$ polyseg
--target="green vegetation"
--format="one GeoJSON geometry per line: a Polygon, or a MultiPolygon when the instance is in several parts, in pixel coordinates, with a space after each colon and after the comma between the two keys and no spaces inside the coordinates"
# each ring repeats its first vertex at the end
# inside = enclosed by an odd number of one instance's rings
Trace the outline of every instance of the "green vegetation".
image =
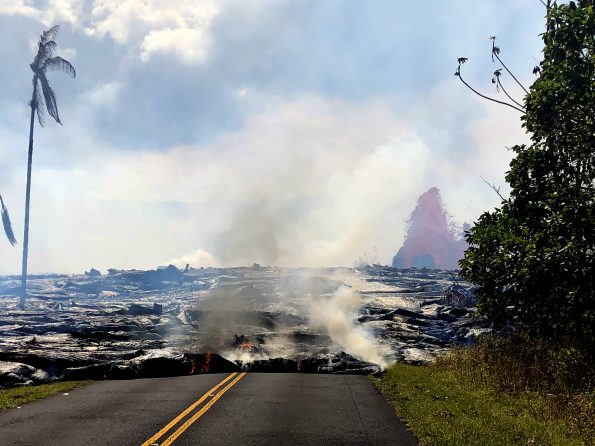
{"type": "Polygon", "coordinates": [[[70,381],[68,382],[59,382],[48,384],[44,384],[36,386],[25,386],[7,389],[0,389],[0,410],[12,408],[20,406],[26,403],[68,391],[88,383],[84,381],[70,381]]]}
{"type": "Polygon", "coordinates": [[[478,286],[479,310],[496,327],[496,335],[469,349],[458,349],[432,366],[416,369],[396,366],[378,384],[422,438],[430,438],[431,444],[595,444],[595,226],[595,31],[594,0],[570,1],[564,4],[549,0],[541,0],[547,10],[543,60],[533,71],[539,78],[526,90],[501,59],[499,48],[492,37],[492,56],[526,93],[522,101],[517,101],[505,90],[501,80],[502,69],[495,70],[493,82],[511,102],[499,101],[478,92],[462,78],[461,67],[468,59],[459,57],[456,75],[463,84],[485,99],[508,106],[522,113],[521,121],[531,138],[530,145],[517,145],[512,148],[515,155],[505,178],[512,191],[507,199],[501,196],[501,207],[483,214],[467,234],[469,246],[461,263],[461,275],[478,286]],[[448,441],[441,443],[432,436],[431,413],[449,413],[448,419],[433,422],[447,433],[448,441]],[[437,399],[435,403],[412,385],[420,386],[430,393],[447,392],[445,385],[453,386],[449,400],[437,399]],[[422,410],[424,405],[431,407],[429,415],[422,410]],[[477,415],[469,416],[470,406],[477,415]]]}
{"type": "MultiPolygon", "coordinates": [[[[534,349],[522,344],[527,339],[498,340],[487,338],[476,347],[457,349],[433,364],[425,366],[393,365],[382,378],[373,378],[374,382],[393,406],[398,414],[410,427],[422,445],[443,446],[502,445],[595,445],[595,391],[575,391],[565,387],[564,373],[550,368],[554,357],[549,350],[538,345],[534,349]],[[519,351],[526,353],[533,350],[533,360],[524,365],[518,356],[519,351]],[[549,393],[554,387],[558,392],[549,393]]],[[[561,357],[557,359],[561,370],[572,364],[561,357]]]]}
{"type": "Polygon", "coordinates": [[[593,0],[572,1],[562,4],[546,0],[547,18],[542,62],[533,70],[539,77],[527,91],[500,58],[500,50],[492,36],[492,55],[524,90],[526,95],[521,102],[514,100],[501,83],[502,69],[496,70],[492,81],[512,102],[499,101],[478,92],[462,78],[461,67],[468,59],[459,57],[456,75],[463,84],[485,99],[507,106],[522,113],[521,121],[531,138],[531,144],[513,146],[515,156],[505,177],[512,191],[494,211],[484,213],[466,235],[469,246],[461,263],[461,275],[478,286],[479,312],[494,324],[496,333],[470,348],[457,348],[434,364],[422,367],[396,365],[374,382],[425,445],[595,445],[595,249],[595,9],[593,0]]]}
{"type": "MultiPolygon", "coordinates": [[[[543,60],[534,71],[540,74],[524,98],[522,122],[531,137],[531,145],[516,145],[512,149],[516,155],[505,178],[511,189],[510,197],[502,200],[501,206],[493,211],[484,213],[466,236],[470,245],[461,264],[463,277],[479,286],[480,310],[498,327],[516,327],[560,345],[571,345],[590,353],[592,365],[595,333],[595,132],[595,13],[593,0],[558,5],[555,1],[548,9],[547,24],[543,37],[545,43],[543,60]]],[[[494,46],[493,51],[497,57],[500,48],[494,46]]]]}

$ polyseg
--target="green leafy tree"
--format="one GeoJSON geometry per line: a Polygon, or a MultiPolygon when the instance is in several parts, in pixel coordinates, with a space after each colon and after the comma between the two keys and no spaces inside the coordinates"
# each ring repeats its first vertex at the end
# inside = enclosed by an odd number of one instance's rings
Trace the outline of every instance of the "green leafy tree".
{"type": "Polygon", "coordinates": [[[38,44],[38,51],[30,67],[33,72],[33,91],[31,100],[29,105],[31,109],[28,156],[24,228],[21,291],[20,305],[24,306],[27,295],[27,274],[28,254],[31,178],[33,147],[33,138],[35,119],[36,114],[40,125],[44,126],[44,107],[47,112],[57,123],[61,124],[55,93],[51,87],[46,76],[48,71],[63,71],[74,78],[76,74],[75,70],[71,63],[61,57],[53,55],[57,45],[54,39],[60,27],[54,26],[41,34],[38,44]]]}
{"type": "Polygon", "coordinates": [[[595,338],[595,15],[593,0],[585,0],[566,4],[548,3],[547,26],[542,36],[544,41],[543,60],[535,71],[539,76],[524,98],[522,122],[531,137],[531,144],[512,147],[516,155],[505,178],[511,189],[510,197],[503,200],[500,207],[482,215],[467,235],[469,246],[461,263],[463,277],[478,285],[481,311],[497,326],[514,326],[549,339],[571,340],[578,346],[591,351],[595,338]]]}

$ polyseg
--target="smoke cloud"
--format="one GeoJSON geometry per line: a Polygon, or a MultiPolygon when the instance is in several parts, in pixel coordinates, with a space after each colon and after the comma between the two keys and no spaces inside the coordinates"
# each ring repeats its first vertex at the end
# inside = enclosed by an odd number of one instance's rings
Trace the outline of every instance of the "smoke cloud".
{"type": "Polygon", "coordinates": [[[209,267],[220,267],[219,262],[208,252],[202,249],[199,249],[194,252],[184,256],[177,258],[170,259],[166,264],[171,264],[177,267],[183,269],[188,263],[192,268],[209,267]]]}
{"type": "MultiPolygon", "coordinates": [[[[433,185],[440,186],[448,210],[460,220],[472,220],[480,211],[496,204],[499,198],[479,179],[480,174],[492,181],[502,176],[508,164],[497,157],[510,155],[500,147],[520,141],[515,133],[491,136],[487,144],[481,141],[489,127],[511,117],[499,111],[478,132],[478,147],[473,157],[457,160],[442,158],[438,141],[428,140],[383,100],[354,104],[334,99],[307,96],[272,104],[266,112],[255,114],[242,128],[202,144],[173,147],[162,152],[143,151],[129,152],[105,148],[85,151],[82,159],[73,154],[73,165],[37,165],[34,184],[54,186],[33,188],[34,213],[43,224],[31,223],[31,272],[72,272],[98,268],[150,268],[180,260],[177,265],[211,266],[207,256],[193,257],[199,248],[209,253],[222,266],[250,265],[255,263],[283,266],[351,266],[360,255],[367,262],[389,263],[403,240],[407,218],[419,193],[433,185]],[[488,165],[492,170],[477,169],[488,165]]],[[[3,198],[11,211],[15,233],[23,232],[22,212],[24,175],[0,176],[3,198]]],[[[0,257],[0,272],[7,274],[19,273],[20,251],[6,248],[0,257]]],[[[4,141],[19,143],[0,129],[4,141]]],[[[16,166],[26,165],[26,157],[12,161],[16,166]]],[[[0,151],[0,166],[6,153],[0,151]]]]}
{"type": "Polygon", "coordinates": [[[310,321],[313,327],[326,330],[333,341],[345,351],[353,356],[368,362],[376,364],[385,369],[388,365],[387,357],[391,354],[387,347],[380,346],[374,342],[373,337],[362,328],[355,325],[355,316],[361,305],[361,300],[359,295],[347,287],[341,286],[331,297],[312,300],[310,307],[310,321]]]}

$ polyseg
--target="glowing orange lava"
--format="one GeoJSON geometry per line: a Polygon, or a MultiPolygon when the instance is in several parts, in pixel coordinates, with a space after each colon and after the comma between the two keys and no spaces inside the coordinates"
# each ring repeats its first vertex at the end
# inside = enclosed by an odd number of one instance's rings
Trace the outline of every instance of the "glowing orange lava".
{"type": "Polygon", "coordinates": [[[212,352],[207,352],[205,355],[205,357],[202,363],[200,373],[208,373],[210,368],[210,363],[212,355],[212,352]]]}

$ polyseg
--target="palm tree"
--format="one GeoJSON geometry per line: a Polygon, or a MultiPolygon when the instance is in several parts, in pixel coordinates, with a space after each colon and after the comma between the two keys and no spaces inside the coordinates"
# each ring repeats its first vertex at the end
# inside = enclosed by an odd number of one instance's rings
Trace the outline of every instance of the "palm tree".
{"type": "Polygon", "coordinates": [[[76,74],[74,67],[66,60],[53,54],[57,46],[54,39],[60,27],[54,26],[41,34],[38,45],[38,51],[30,66],[33,72],[33,89],[32,98],[29,105],[31,109],[28,156],[25,211],[22,269],[22,282],[20,306],[24,306],[27,295],[27,273],[28,251],[29,220],[33,140],[35,117],[37,113],[39,124],[43,127],[44,107],[50,116],[58,123],[62,125],[59,116],[55,94],[48,81],[46,72],[60,70],[65,72],[74,78],[76,74]]]}

